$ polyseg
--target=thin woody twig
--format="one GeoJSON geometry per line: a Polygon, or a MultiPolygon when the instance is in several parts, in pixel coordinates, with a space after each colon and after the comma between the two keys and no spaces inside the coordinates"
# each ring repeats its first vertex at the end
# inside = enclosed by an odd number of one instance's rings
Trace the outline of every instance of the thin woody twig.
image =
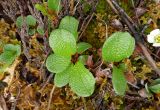
{"type": "Polygon", "coordinates": [[[92,10],[89,15],[88,15],[84,21],[85,21],[85,22],[83,22],[81,27],[80,32],[81,32],[78,38],[79,41],[80,39],[87,28],[88,26],[95,14],[94,12],[95,12],[98,2],[98,0],[95,0],[95,4],[96,3],[92,8],[91,10],[92,10]],[[89,16],[89,19],[86,23],[87,18],[88,19],[89,16]],[[87,24],[84,26],[83,25],[85,24],[83,23],[87,24]]]}
{"type": "Polygon", "coordinates": [[[53,77],[53,74],[50,74],[47,79],[46,82],[43,83],[42,88],[38,91],[40,92],[44,91],[43,90],[49,82],[53,77]]]}
{"type": "Polygon", "coordinates": [[[0,110],[8,110],[6,102],[3,96],[4,95],[0,95],[0,110]]]}
{"type": "Polygon", "coordinates": [[[143,52],[144,55],[149,62],[150,64],[153,68],[156,73],[160,76],[160,69],[156,66],[155,62],[148,52],[146,48],[142,43],[138,42],[138,44],[141,48],[143,52]]]}
{"type": "Polygon", "coordinates": [[[82,101],[84,105],[84,110],[87,110],[86,101],[84,97],[80,97],[82,98],[82,101]]]}
{"type": "Polygon", "coordinates": [[[31,60],[31,56],[30,56],[28,48],[26,44],[26,39],[27,35],[26,37],[26,32],[25,32],[27,28],[26,28],[25,24],[26,26],[25,19],[24,22],[22,29],[20,31],[20,35],[23,46],[23,52],[29,62],[31,60]]]}
{"type": "MultiPolygon", "coordinates": [[[[114,11],[115,13],[119,15],[120,14],[122,14],[118,12],[121,11],[122,11],[125,16],[125,18],[126,16],[128,20],[131,24],[132,22],[132,26],[133,24],[136,28],[137,27],[133,21],[127,14],[128,13],[125,13],[123,9],[120,8],[116,9],[118,7],[113,6],[116,4],[111,3],[115,1],[110,2],[112,1],[111,0],[107,0],[107,1],[110,6],[114,11]]],[[[117,3],[116,5],[118,5],[117,3]]]]}
{"type": "Polygon", "coordinates": [[[115,8],[110,0],[106,0],[112,9],[117,15],[118,13],[118,12],[116,8],[115,8]]]}
{"type": "Polygon", "coordinates": [[[125,22],[129,29],[133,34],[135,38],[136,42],[141,42],[141,39],[137,31],[136,30],[136,29],[133,25],[133,23],[131,19],[127,14],[118,4],[115,0],[112,0],[112,3],[117,10],[118,12],[118,14],[124,22],[125,22]]]}
{"type": "Polygon", "coordinates": [[[74,5],[74,0],[70,0],[70,14],[73,15],[74,5]]]}
{"type": "Polygon", "coordinates": [[[54,84],[53,87],[50,93],[50,95],[48,105],[47,110],[50,110],[50,106],[52,99],[53,93],[55,89],[56,86],[54,84]]]}
{"type": "Polygon", "coordinates": [[[11,110],[16,110],[16,107],[18,102],[17,102],[21,92],[20,87],[16,87],[19,88],[17,90],[17,94],[16,99],[14,99],[11,106],[11,110]]]}
{"type": "Polygon", "coordinates": [[[80,39],[88,26],[94,15],[94,14],[93,12],[89,19],[86,25],[78,38],[78,41],[80,39]]]}
{"type": "Polygon", "coordinates": [[[75,14],[76,10],[77,7],[80,2],[80,0],[78,0],[78,1],[73,10],[73,16],[75,14]]]}
{"type": "Polygon", "coordinates": [[[0,0],[0,3],[3,8],[3,10],[4,14],[8,16],[12,21],[15,21],[16,19],[16,15],[18,11],[18,7],[17,6],[16,1],[12,0],[13,1],[9,0],[0,0]]]}
{"type": "Polygon", "coordinates": [[[144,32],[148,27],[151,23],[152,21],[152,19],[150,18],[147,23],[143,28],[141,32],[143,35],[144,32]]]}
{"type": "Polygon", "coordinates": [[[18,57],[11,66],[6,69],[6,73],[7,71],[10,75],[3,80],[5,82],[8,84],[8,88],[5,89],[8,90],[8,89],[11,85],[13,80],[16,67],[20,62],[18,59],[18,57]]]}

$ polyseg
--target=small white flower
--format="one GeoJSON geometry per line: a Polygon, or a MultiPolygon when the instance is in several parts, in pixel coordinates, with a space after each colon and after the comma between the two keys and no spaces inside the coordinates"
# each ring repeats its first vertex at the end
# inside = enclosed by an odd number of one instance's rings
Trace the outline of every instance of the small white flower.
{"type": "Polygon", "coordinates": [[[149,35],[147,35],[147,40],[149,43],[153,43],[153,46],[158,47],[160,47],[160,29],[156,29],[152,31],[151,31],[149,35]]]}

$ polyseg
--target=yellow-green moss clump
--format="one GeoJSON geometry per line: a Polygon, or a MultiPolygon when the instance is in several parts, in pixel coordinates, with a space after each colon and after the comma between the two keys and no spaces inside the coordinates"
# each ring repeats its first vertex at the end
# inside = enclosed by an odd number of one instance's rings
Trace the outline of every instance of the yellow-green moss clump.
{"type": "Polygon", "coordinates": [[[16,38],[16,29],[14,24],[11,25],[5,22],[4,19],[1,19],[0,22],[0,54],[2,51],[3,45],[7,44],[8,43],[15,44],[19,44],[19,43],[16,38]]]}

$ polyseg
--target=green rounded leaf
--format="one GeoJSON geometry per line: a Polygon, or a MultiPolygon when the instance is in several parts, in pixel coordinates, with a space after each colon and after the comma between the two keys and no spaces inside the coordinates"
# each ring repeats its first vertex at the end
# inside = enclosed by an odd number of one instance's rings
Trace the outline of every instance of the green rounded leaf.
{"type": "Polygon", "coordinates": [[[43,28],[39,26],[37,27],[37,31],[40,35],[44,35],[45,33],[43,28]]]}
{"type": "Polygon", "coordinates": [[[79,56],[78,60],[84,65],[86,65],[86,63],[88,59],[89,55],[83,55],[79,56]]]}
{"type": "Polygon", "coordinates": [[[20,16],[16,19],[16,26],[19,28],[21,28],[23,24],[23,18],[24,17],[20,16]]]}
{"type": "Polygon", "coordinates": [[[113,87],[115,91],[118,95],[122,95],[123,96],[124,95],[126,90],[127,84],[125,77],[123,73],[123,70],[114,66],[113,68],[112,79],[113,87]]]}
{"type": "Polygon", "coordinates": [[[156,79],[153,81],[152,82],[149,86],[148,89],[153,92],[156,93],[160,93],[160,78],[156,79]]]}
{"type": "Polygon", "coordinates": [[[133,37],[127,32],[117,32],[113,34],[112,34],[105,42],[102,49],[102,56],[105,61],[114,62],[118,62],[124,59],[125,58],[127,58],[133,53],[135,45],[135,41],[133,37]]]}
{"type": "Polygon", "coordinates": [[[160,84],[156,84],[158,85],[151,86],[150,85],[149,90],[155,93],[160,93],[160,84]]]}
{"type": "Polygon", "coordinates": [[[16,56],[19,56],[21,52],[21,46],[17,44],[17,45],[10,44],[6,44],[4,47],[3,51],[5,52],[8,51],[16,52],[16,56]]]}
{"type": "Polygon", "coordinates": [[[60,29],[64,29],[70,32],[74,35],[74,36],[77,41],[78,34],[77,30],[78,30],[79,21],[73,17],[71,16],[65,16],[61,21],[59,27],[60,29]]]}
{"type": "Polygon", "coordinates": [[[0,63],[3,63],[9,65],[13,63],[13,62],[16,58],[17,57],[19,56],[21,52],[21,48],[20,45],[6,44],[3,49],[3,52],[0,56],[0,63]]]}
{"type": "Polygon", "coordinates": [[[62,87],[69,83],[69,77],[70,67],[71,66],[67,67],[67,69],[60,73],[56,74],[55,75],[54,80],[54,84],[58,87],[62,87]]]}
{"type": "Polygon", "coordinates": [[[88,49],[92,47],[92,45],[88,43],[84,42],[81,42],[77,44],[77,51],[78,53],[82,53],[86,51],[88,49]]]}
{"type": "Polygon", "coordinates": [[[28,15],[26,18],[26,22],[28,26],[35,26],[36,24],[36,20],[32,15],[28,15]]]}
{"type": "Polygon", "coordinates": [[[4,73],[5,71],[6,73],[7,68],[9,65],[8,64],[4,64],[2,65],[1,63],[0,68],[0,74],[4,73]]]}
{"type": "Polygon", "coordinates": [[[149,85],[152,86],[158,84],[160,84],[160,78],[153,80],[151,84],[149,85]]]}
{"type": "Polygon", "coordinates": [[[61,0],[48,0],[48,8],[54,11],[59,11],[61,8],[61,0]]]}
{"type": "Polygon", "coordinates": [[[29,29],[28,31],[28,35],[32,36],[33,35],[35,34],[36,30],[34,29],[29,29]]]}
{"type": "Polygon", "coordinates": [[[70,77],[69,84],[71,87],[71,91],[72,89],[74,93],[75,92],[78,95],[84,97],[86,97],[92,95],[92,94],[94,90],[95,84],[95,80],[92,74],[89,70],[85,68],[83,64],[81,62],[77,62],[75,65],[70,68],[70,77]]]}
{"type": "Polygon", "coordinates": [[[0,55],[0,63],[9,65],[12,64],[15,59],[16,56],[14,52],[10,51],[7,51],[3,53],[0,55]]]}
{"type": "Polygon", "coordinates": [[[40,10],[43,15],[48,15],[48,13],[45,7],[46,6],[44,6],[40,4],[36,4],[35,7],[39,12],[40,10]]]}
{"type": "Polygon", "coordinates": [[[61,56],[54,54],[50,54],[52,55],[49,55],[46,61],[46,66],[49,71],[55,73],[59,73],[63,71],[69,66],[70,62],[70,59],[72,58],[68,57],[61,56]]]}
{"type": "Polygon", "coordinates": [[[52,49],[53,49],[54,53],[56,53],[58,55],[66,56],[70,56],[74,54],[75,54],[76,50],[76,41],[72,34],[69,32],[63,29],[57,29],[53,31],[52,31],[49,38],[49,44],[52,49]]]}

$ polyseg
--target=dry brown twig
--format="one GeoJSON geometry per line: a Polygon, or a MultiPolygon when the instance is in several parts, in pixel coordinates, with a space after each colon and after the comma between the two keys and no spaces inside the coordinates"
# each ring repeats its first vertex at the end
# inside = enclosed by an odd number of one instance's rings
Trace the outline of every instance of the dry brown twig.
{"type": "Polygon", "coordinates": [[[33,17],[35,17],[40,27],[44,28],[44,23],[41,16],[40,12],[35,9],[34,7],[33,1],[31,1],[31,3],[30,2],[29,0],[27,3],[27,5],[29,10],[33,17]],[[32,4],[33,6],[33,7],[30,6],[32,5],[29,5],[32,4]]]}
{"type": "Polygon", "coordinates": [[[8,110],[5,99],[4,99],[3,95],[0,95],[0,110],[8,110]]]}
{"type": "Polygon", "coordinates": [[[70,0],[70,14],[73,15],[74,5],[74,0],[70,0]]]}
{"type": "Polygon", "coordinates": [[[49,82],[49,80],[50,82],[53,77],[53,74],[51,73],[46,80],[42,85],[40,90],[38,91],[41,92],[42,92],[49,82]]]}
{"type": "Polygon", "coordinates": [[[73,11],[73,16],[75,14],[77,7],[80,2],[80,0],[78,0],[77,4],[75,5],[73,11]]]}
{"type": "Polygon", "coordinates": [[[16,21],[16,15],[18,11],[17,4],[16,5],[16,0],[0,0],[0,3],[3,8],[4,15],[5,13],[13,22],[16,21]]]}
{"type": "MultiPolygon", "coordinates": [[[[16,59],[13,64],[9,67],[7,68],[5,72],[8,72],[9,74],[10,75],[3,80],[3,81],[7,83],[9,88],[13,80],[16,67],[20,62],[18,59],[16,59]]],[[[8,89],[7,87],[6,89],[8,89]]]]}
{"type": "Polygon", "coordinates": [[[78,38],[78,41],[80,39],[87,28],[90,22],[94,16],[94,13],[92,13],[89,19],[81,33],[78,38]]]}
{"type": "Polygon", "coordinates": [[[57,86],[53,85],[52,90],[51,89],[49,100],[47,110],[50,110],[50,106],[52,99],[54,91],[56,87],[57,86]]]}
{"type": "Polygon", "coordinates": [[[27,44],[27,36],[28,38],[27,31],[27,27],[25,21],[25,19],[22,27],[19,33],[20,33],[21,43],[22,41],[23,47],[23,52],[26,57],[28,61],[31,61],[31,57],[29,53],[29,47],[28,49],[26,42],[27,44]]]}

